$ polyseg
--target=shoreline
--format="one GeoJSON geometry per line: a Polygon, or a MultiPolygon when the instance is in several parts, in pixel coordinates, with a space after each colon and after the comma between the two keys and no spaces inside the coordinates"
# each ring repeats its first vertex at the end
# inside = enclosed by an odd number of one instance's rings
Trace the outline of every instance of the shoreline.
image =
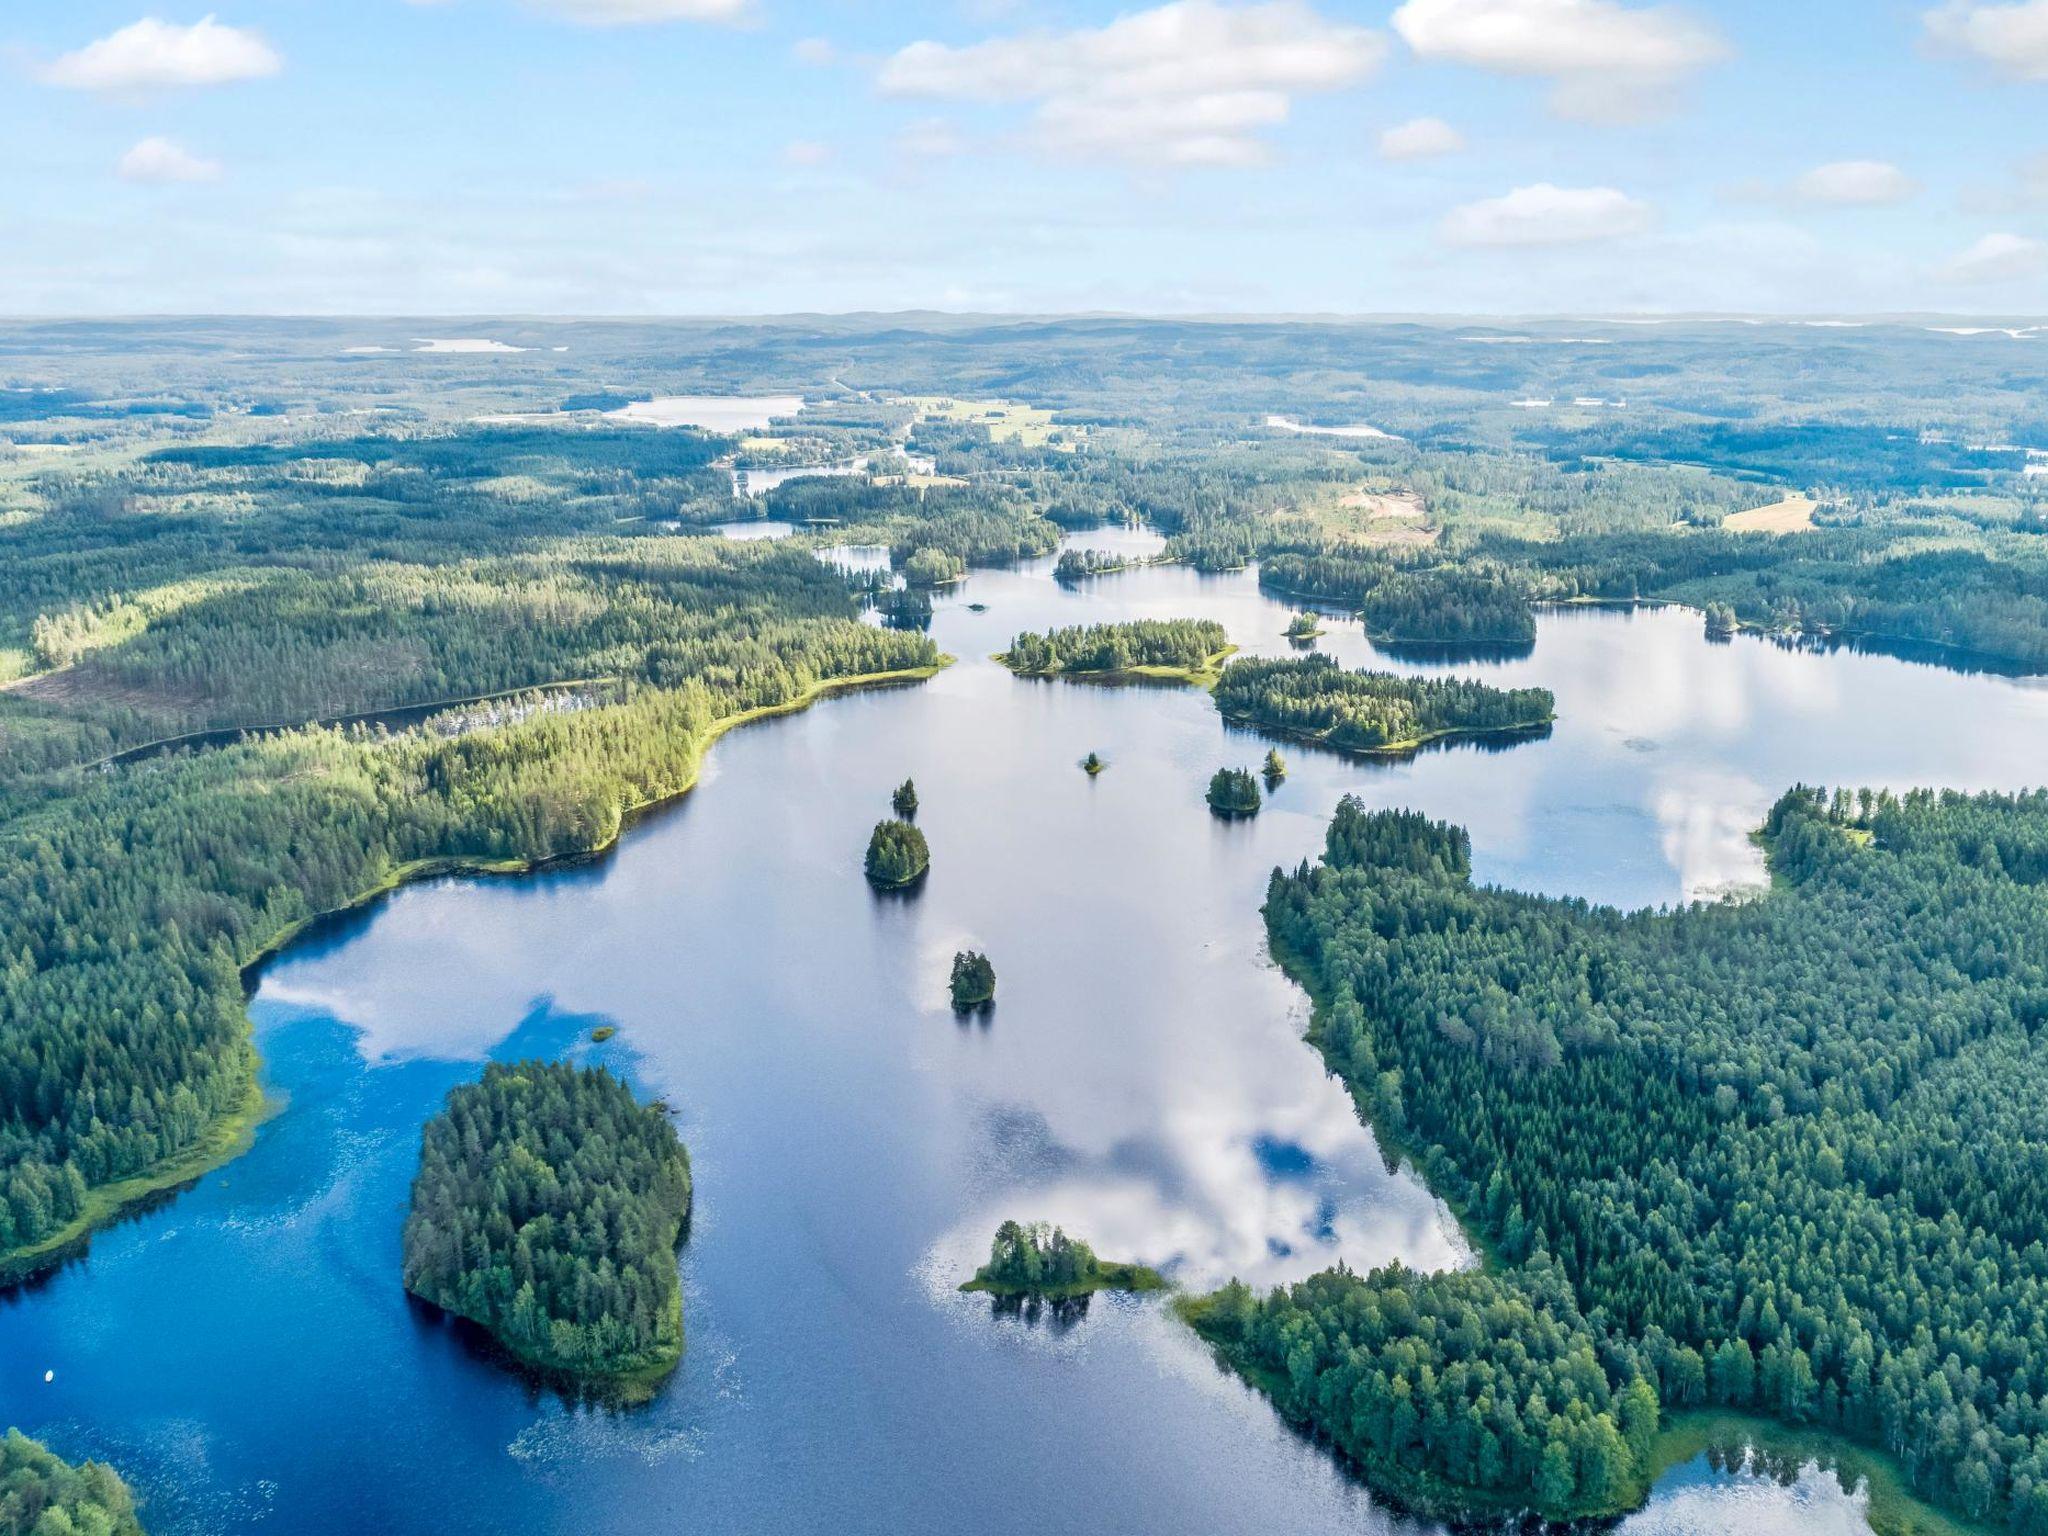
{"type": "Polygon", "coordinates": [[[989,658],[1020,679],[1034,681],[1064,681],[1097,683],[1107,685],[1161,683],[1183,684],[1208,690],[1213,688],[1229,659],[1237,653],[1240,647],[1230,645],[1208,656],[1198,666],[1140,665],[1117,669],[1084,670],[1062,667],[1049,670],[1023,670],[1011,663],[1008,652],[993,653],[989,658]]]}
{"type": "Polygon", "coordinates": [[[1464,740],[1525,737],[1533,740],[1548,732],[1559,718],[1554,711],[1540,720],[1495,726],[1471,727],[1451,727],[1371,747],[1351,747],[1333,743],[1328,737],[1295,731],[1262,722],[1248,715],[1222,713],[1222,718],[1233,726],[1302,745],[1322,748],[1343,756],[1368,759],[1411,756],[1429,747],[1464,740]]]}
{"type": "MultiPolygon", "coordinates": [[[[1738,1409],[1715,1406],[1668,1408],[1660,1402],[1660,1427],[1630,1502],[1599,1519],[1625,1515],[1644,1508],[1659,1481],[1674,1469],[1712,1450],[1739,1446],[1761,1458],[1814,1464],[1836,1475],[1845,1492],[1867,1491],[1867,1519],[1875,1536],[1995,1536],[1999,1528],[1945,1512],[1912,1489],[1897,1456],[1822,1425],[1796,1425],[1738,1409]]],[[[1360,1477],[1376,1496],[1457,1528],[1516,1515],[1504,1501],[1462,1498],[1435,1479],[1425,1480],[1399,1467],[1368,1466],[1338,1450],[1293,1404],[1290,1384],[1282,1377],[1238,1361],[1202,1330],[1200,1321],[1209,1296],[1183,1296],[1174,1303],[1175,1313],[1208,1348],[1216,1363],[1266,1399],[1283,1421],[1299,1429],[1360,1477]]],[[[1268,954],[1275,966],[1310,999],[1310,1020],[1302,1039],[1346,1088],[1358,1116],[1385,1153],[1395,1154],[1451,1218],[1480,1272],[1499,1274],[1511,1269],[1465,1208],[1435,1188],[1421,1159],[1398,1131],[1384,1127],[1327,1052],[1321,1039],[1327,1001],[1318,979],[1301,956],[1276,940],[1268,927],[1268,954]]]]}
{"type": "Polygon", "coordinates": [[[79,1217],[30,1247],[0,1254],[0,1289],[19,1285],[63,1264],[77,1245],[133,1207],[226,1165],[248,1150],[260,1125],[285,1107],[286,1099],[269,1094],[261,1085],[262,1062],[254,1047],[254,1023],[246,1015],[246,1002],[255,995],[262,968],[317,925],[354,913],[409,885],[440,877],[520,876],[600,857],[615,848],[640,817],[689,793],[697,784],[705,755],[727,731],[764,719],[796,713],[833,694],[922,683],[954,662],[944,654],[933,665],[817,681],[789,700],[720,717],[706,728],[677,784],[649,798],[620,806],[618,826],[601,841],[582,849],[536,858],[492,858],[470,855],[441,855],[394,865],[383,877],[335,907],[294,920],[239,965],[245,1000],[245,1042],[250,1054],[250,1072],[243,1106],[211,1124],[197,1142],[164,1162],[121,1181],[89,1188],[79,1217]]]}

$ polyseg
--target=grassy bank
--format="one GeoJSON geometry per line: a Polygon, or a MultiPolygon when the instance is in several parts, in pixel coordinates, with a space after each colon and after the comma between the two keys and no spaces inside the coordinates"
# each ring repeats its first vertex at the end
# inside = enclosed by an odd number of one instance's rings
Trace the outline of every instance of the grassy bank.
{"type": "Polygon", "coordinates": [[[232,1112],[215,1121],[201,1140],[184,1152],[138,1175],[89,1189],[79,1217],[37,1243],[14,1250],[0,1259],[0,1285],[15,1284],[59,1264],[96,1229],[112,1222],[126,1212],[193,1181],[247,1151],[260,1124],[284,1108],[284,1100],[266,1095],[253,1072],[242,1100],[232,1112]]]}
{"type": "Polygon", "coordinates": [[[1860,1485],[1868,1492],[1868,1519],[1876,1536],[1991,1536],[2000,1528],[1939,1511],[1910,1490],[1903,1469],[1893,1457],[1815,1426],[1792,1426],[1726,1409],[1675,1413],[1665,1423],[1654,1446],[1650,1471],[1653,1480],[1707,1452],[1719,1451],[1737,1460],[1753,1450],[1758,1471],[1786,1479],[1810,1462],[1834,1473],[1844,1487],[1853,1491],[1860,1485]]]}

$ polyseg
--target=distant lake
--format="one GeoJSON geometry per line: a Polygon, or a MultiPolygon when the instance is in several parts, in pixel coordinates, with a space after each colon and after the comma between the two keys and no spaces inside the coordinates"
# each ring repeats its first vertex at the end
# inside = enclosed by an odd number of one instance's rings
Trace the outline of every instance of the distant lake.
{"type": "MultiPolygon", "coordinates": [[[[1059,1220],[1110,1257],[1154,1262],[1187,1286],[1292,1280],[1334,1264],[1463,1265],[1471,1255],[1441,1203],[1383,1151],[1302,1039],[1307,1001],[1268,961],[1258,909],[1271,868],[1314,856],[1342,794],[1468,825],[1478,879],[1640,906],[1761,883],[1751,828],[1791,783],[2022,786],[2048,764],[2048,689],[1878,656],[1706,641],[1697,613],[1545,610],[1531,655],[1453,669],[1557,692],[1552,735],[1501,751],[1460,747],[1384,764],[1283,744],[1291,773],[1255,821],[1219,823],[1201,801],[1214,767],[1257,764],[1268,741],[1224,724],[1201,692],[1018,681],[987,658],[1020,630],[1116,618],[1213,617],[1250,653],[1283,656],[1290,605],[1262,596],[1253,577],[1154,566],[1061,587],[1047,558],[940,592],[931,632],[958,663],[924,685],[845,696],[726,736],[691,796],[644,821],[609,858],[527,879],[437,881],[314,933],[263,972],[252,1008],[269,1084],[290,1102],[245,1155],[167,1204],[96,1237],[87,1257],[0,1303],[0,1415],[69,1455],[110,1459],[139,1487],[153,1536],[482,1536],[486,1533],[1127,1532],[1174,1536],[1416,1533],[1206,1353],[1158,1300],[1100,1296],[1077,1321],[1028,1320],[957,1292],[1003,1218],[1059,1220]],[[570,1404],[504,1370],[399,1289],[399,1232],[423,1119],[484,1060],[534,1053],[607,1061],[678,1109],[700,1197],[682,1262],[688,1342],[683,1368],[652,1404],[628,1413],[570,1404]],[[867,833],[903,777],[915,776],[935,864],[914,898],[876,898],[859,875],[867,833]],[[952,953],[986,949],[999,975],[994,1012],[960,1023],[944,998],[952,953]],[[1093,780],[1076,765],[1092,749],[1110,764],[1093,780]]],[[[1816,1468],[1787,1483],[1702,1458],[1670,1472],[1624,1536],[1860,1536],[1861,1502],[1816,1468]]],[[[1444,671],[1378,656],[1355,622],[1337,618],[1319,646],[1349,664],[1444,671]]],[[[1115,528],[1073,543],[1149,553],[1157,535],[1115,528]]]]}
{"type": "Polygon", "coordinates": [[[618,409],[604,413],[608,417],[668,427],[696,427],[710,432],[727,433],[765,428],[772,420],[796,415],[803,410],[805,402],[801,395],[747,396],[676,396],[658,396],[646,401],[634,401],[618,409]]]}
{"type": "Polygon", "coordinates": [[[723,537],[738,541],[777,540],[788,537],[795,532],[795,525],[786,521],[770,519],[757,519],[726,522],[712,525],[713,531],[723,537]]]}

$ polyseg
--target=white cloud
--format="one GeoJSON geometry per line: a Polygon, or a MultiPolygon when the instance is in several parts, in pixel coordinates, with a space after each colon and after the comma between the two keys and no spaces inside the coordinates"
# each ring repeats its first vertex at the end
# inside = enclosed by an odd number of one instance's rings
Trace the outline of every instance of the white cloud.
{"type": "Polygon", "coordinates": [[[943,118],[929,117],[907,124],[894,136],[894,145],[900,153],[918,159],[946,159],[965,153],[968,145],[955,125],[943,118]]]}
{"type": "Polygon", "coordinates": [[[1600,120],[1628,119],[1668,108],[1673,86],[1689,73],[1728,56],[1726,46],[1714,30],[1673,5],[1634,9],[1611,0],[1408,0],[1392,15],[1392,27],[1421,59],[1463,64],[1503,74],[1550,79],[1554,84],[1552,107],[1563,115],[1600,120]]]}
{"type": "Polygon", "coordinates": [[[1465,246],[1535,246],[1580,244],[1613,240],[1646,232],[1654,222],[1654,209],[1614,188],[1562,188],[1546,182],[1517,189],[1503,196],[1462,205],[1446,216],[1440,228],[1441,238],[1449,244],[1465,246]]]}
{"type": "Polygon", "coordinates": [[[832,146],[821,142],[800,140],[788,143],[783,150],[784,160],[791,165],[803,167],[819,167],[829,162],[833,155],[832,146]]]}
{"type": "Polygon", "coordinates": [[[1953,0],[1924,14],[1923,21],[1931,38],[1940,44],[1971,54],[2007,73],[2034,80],[2048,80],[2048,0],[2025,0],[2021,3],[1984,3],[1980,0],[1953,0]]]}
{"type": "Polygon", "coordinates": [[[1378,136],[1379,155],[1388,160],[1408,160],[1434,157],[1457,153],[1466,147],[1465,137],[1454,127],[1438,117],[1420,117],[1386,129],[1378,136]]]}
{"type": "Polygon", "coordinates": [[[1944,266],[1943,275],[1953,282],[1994,284],[2013,282],[2048,274],[2048,242],[2009,233],[1992,233],[1983,237],[1944,266]]]}
{"type": "Polygon", "coordinates": [[[122,156],[117,168],[120,177],[131,182],[157,184],[204,182],[218,179],[223,169],[219,162],[194,154],[172,140],[159,136],[151,136],[137,143],[122,156]]]}
{"type": "Polygon", "coordinates": [[[1031,32],[957,48],[933,42],[915,42],[883,62],[881,89],[897,96],[1036,106],[1032,136],[1039,147],[1062,154],[1172,165],[1247,165],[1267,159],[1266,131],[1286,122],[1295,95],[1339,90],[1363,80],[1381,61],[1385,44],[1368,29],[1326,20],[1301,0],[1230,6],[1211,0],[1179,1],[1125,16],[1103,27],[1063,33],[1031,32]]]}
{"type": "Polygon", "coordinates": [[[170,87],[212,86],[276,75],[283,60],[257,32],[220,24],[211,14],[189,27],[147,17],[51,62],[42,73],[48,83],[71,88],[104,91],[128,91],[170,87]]]}
{"type": "Polygon", "coordinates": [[[645,25],[677,21],[729,22],[741,21],[752,14],[753,0],[529,0],[537,8],[581,24],[597,26],[645,25]]]}
{"type": "Polygon", "coordinates": [[[1819,165],[1793,181],[1790,192],[1797,198],[1808,202],[1840,206],[1870,206],[1900,203],[1918,192],[1918,184],[1895,164],[1871,160],[1852,160],[1819,165]]]}

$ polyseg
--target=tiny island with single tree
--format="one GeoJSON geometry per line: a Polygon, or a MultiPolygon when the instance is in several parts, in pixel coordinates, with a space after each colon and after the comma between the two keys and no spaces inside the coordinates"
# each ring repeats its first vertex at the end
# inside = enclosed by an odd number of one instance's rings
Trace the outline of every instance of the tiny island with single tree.
{"type": "Polygon", "coordinates": [[[1325,632],[1317,615],[1305,610],[1294,614],[1285,631],[1286,638],[1299,645],[1310,644],[1325,632]]]}
{"type": "Polygon", "coordinates": [[[985,954],[968,950],[957,952],[953,960],[950,979],[950,994],[955,1011],[967,1012],[993,1004],[997,980],[993,966],[985,954]]]}
{"type": "Polygon", "coordinates": [[[423,1129],[421,1159],[402,1236],[404,1288],[426,1302],[483,1326],[513,1357],[543,1370],[630,1394],[648,1392],[678,1364],[684,1342],[677,1254],[692,1203],[688,1155],[664,1110],[638,1102],[628,1086],[602,1067],[526,1061],[488,1064],[481,1081],[457,1086],[423,1129]]]}
{"type": "Polygon", "coordinates": [[[915,818],[919,805],[919,800],[913,779],[908,778],[893,791],[891,798],[892,808],[899,819],[909,821],[915,818]]]}
{"type": "Polygon", "coordinates": [[[863,861],[867,880],[878,889],[889,890],[905,888],[917,882],[927,873],[930,863],[929,847],[923,833],[904,820],[883,820],[875,826],[863,861]]]}
{"type": "Polygon", "coordinates": [[[1287,766],[1284,758],[1277,748],[1269,748],[1262,767],[1262,776],[1269,792],[1285,779],[1287,774],[1287,766]]]}
{"type": "Polygon", "coordinates": [[[1262,799],[1258,785],[1250,771],[1242,768],[1219,768],[1210,780],[1206,797],[1211,811],[1219,817],[1233,819],[1255,816],[1261,808],[1262,799]]]}
{"type": "Polygon", "coordinates": [[[1080,765],[1091,778],[1100,775],[1108,765],[1106,760],[1101,757],[1098,752],[1091,750],[1081,761],[1080,765]]]}
{"type": "Polygon", "coordinates": [[[1183,682],[1205,687],[1213,683],[1223,662],[1235,651],[1222,625],[1210,620],[1175,619],[1133,621],[1069,627],[1038,633],[1021,633],[996,659],[1020,676],[1035,678],[1069,677],[1101,682],[1132,681],[1183,682]]]}
{"type": "Polygon", "coordinates": [[[1026,1224],[1005,1220],[994,1237],[989,1261],[960,1290],[990,1293],[1000,1297],[1033,1298],[1053,1301],[1074,1300],[1101,1290],[1150,1292],[1168,1289],[1168,1282],[1156,1270],[1134,1263],[1119,1263],[1100,1260],[1086,1243],[1044,1223],[1026,1224]]]}

